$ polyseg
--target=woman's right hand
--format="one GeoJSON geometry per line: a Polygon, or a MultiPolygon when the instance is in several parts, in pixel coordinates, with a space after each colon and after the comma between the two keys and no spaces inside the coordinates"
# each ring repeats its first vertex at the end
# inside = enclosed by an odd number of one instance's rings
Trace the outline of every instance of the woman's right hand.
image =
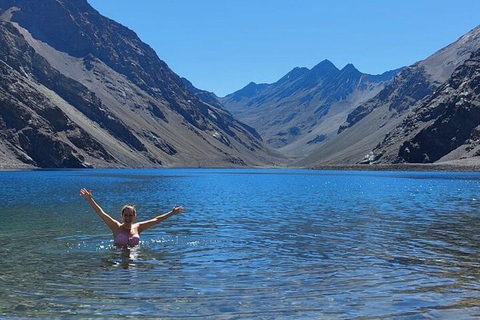
{"type": "Polygon", "coordinates": [[[87,200],[91,200],[92,198],[92,191],[90,191],[84,188],[83,187],[80,191],[80,196],[81,196],[87,200]]]}

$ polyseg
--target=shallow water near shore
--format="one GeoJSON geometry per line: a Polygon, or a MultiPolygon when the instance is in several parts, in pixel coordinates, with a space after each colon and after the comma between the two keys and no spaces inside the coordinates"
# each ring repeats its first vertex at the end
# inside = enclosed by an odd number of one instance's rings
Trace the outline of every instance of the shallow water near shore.
{"type": "Polygon", "coordinates": [[[242,318],[274,319],[285,318],[393,318],[397,317],[466,318],[480,316],[480,173],[311,171],[307,170],[163,169],[159,170],[102,170],[16,171],[0,172],[1,231],[0,236],[0,317],[63,317],[94,318],[135,317],[237,319],[242,318]],[[82,186],[91,189],[97,202],[112,216],[118,217],[123,203],[137,204],[138,220],[148,219],[170,210],[173,205],[184,205],[186,211],[141,234],[141,245],[130,250],[115,249],[108,229],[78,194],[82,186]]]}

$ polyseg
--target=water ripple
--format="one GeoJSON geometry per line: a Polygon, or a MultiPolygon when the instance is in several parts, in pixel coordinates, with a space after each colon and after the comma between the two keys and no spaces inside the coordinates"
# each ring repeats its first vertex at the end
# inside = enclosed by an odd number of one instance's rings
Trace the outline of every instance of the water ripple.
{"type": "Polygon", "coordinates": [[[99,317],[235,319],[248,318],[268,319],[355,318],[361,319],[474,317],[479,315],[480,263],[478,226],[480,221],[478,196],[480,177],[462,174],[321,172],[296,170],[107,170],[101,171],[10,172],[0,177],[19,184],[18,195],[0,193],[7,207],[0,215],[5,228],[0,237],[0,269],[0,317],[99,317]],[[183,203],[188,210],[144,234],[138,247],[127,250],[115,249],[110,235],[95,215],[78,196],[79,183],[83,186],[95,185],[97,199],[112,215],[125,202],[138,203],[139,219],[145,219],[170,209],[172,203],[183,203]],[[52,206],[51,192],[62,200],[52,206]]]}

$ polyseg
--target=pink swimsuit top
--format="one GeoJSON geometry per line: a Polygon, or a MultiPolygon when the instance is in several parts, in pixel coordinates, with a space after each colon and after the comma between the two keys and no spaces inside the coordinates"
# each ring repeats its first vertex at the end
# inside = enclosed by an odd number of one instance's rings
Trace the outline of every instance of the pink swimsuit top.
{"type": "Polygon", "coordinates": [[[139,239],[140,239],[138,235],[134,235],[130,237],[127,234],[123,233],[118,233],[114,240],[114,244],[118,246],[122,246],[127,247],[125,246],[131,247],[135,246],[139,244],[139,239]]]}

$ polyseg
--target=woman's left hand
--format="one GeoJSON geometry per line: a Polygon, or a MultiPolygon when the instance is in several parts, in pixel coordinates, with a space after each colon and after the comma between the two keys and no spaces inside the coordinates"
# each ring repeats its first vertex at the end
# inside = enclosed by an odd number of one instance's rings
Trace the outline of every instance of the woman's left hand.
{"type": "Polygon", "coordinates": [[[179,213],[183,212],[184,208],[181,206],[177,207],[175,207],[172,209],[172,213],[175,214],[181,214],[179,213]]]}

